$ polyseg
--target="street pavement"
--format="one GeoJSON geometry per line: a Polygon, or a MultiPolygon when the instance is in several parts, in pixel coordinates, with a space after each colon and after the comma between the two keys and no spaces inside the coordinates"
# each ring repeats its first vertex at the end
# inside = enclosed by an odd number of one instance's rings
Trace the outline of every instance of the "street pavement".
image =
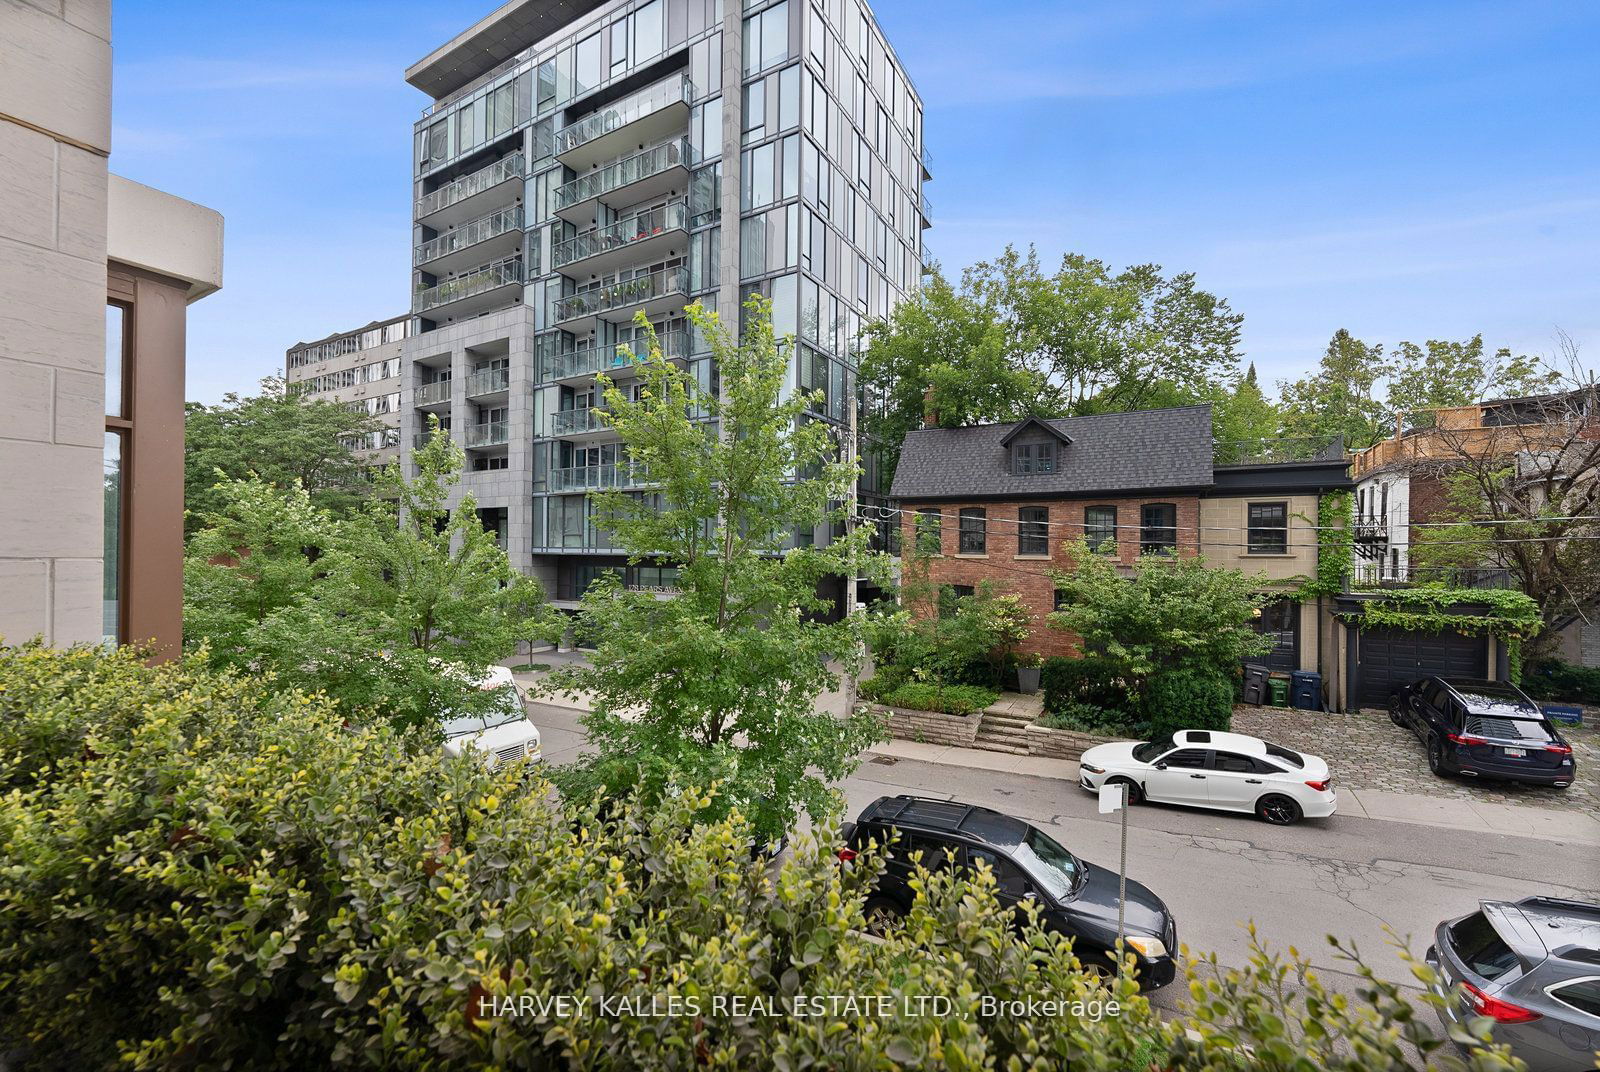
{"type": "MultiPolygon", "coordinates": [[[[1193,952],[1215,952],[1224,966],[1242,966],[1250,956],[1245,925],[1251,921],[1273,948],[1296,947],[1334,988],[1348,991],[1356,979],[1325,941],[1330,933],[1353,941],[1378,973],[1415,990],[1418,986],[1387,941],[1386,925],[1408,942],[1420,958],[1440,920],[1470,912],[1480,899],[1511,899],[1540,894],[1600,900],[1600,851],[1591,845],[1344,815],[1278,828],[1245,816],[1147,804],[1130,811],[1128,876],[1143,882],[1166,901],[1177,920],[1180,939],[1193,952]]],[[[1119,816],[1099,814],[1095,799],[1069,780],[879,755],[870,757],[842,785],[850,818],[881,794],[912,793],[989,806],[1031,821],[1092,865],[1118,867],[1119,816]]],[[[585,746],[579,710],[534,702],[528,708],[541,731],[546,764],[571,762],[585,746]]],[[[1158,993],[1155,1004],[1168,1007],[1179,997],[1180,986],[1158,993]]]]}

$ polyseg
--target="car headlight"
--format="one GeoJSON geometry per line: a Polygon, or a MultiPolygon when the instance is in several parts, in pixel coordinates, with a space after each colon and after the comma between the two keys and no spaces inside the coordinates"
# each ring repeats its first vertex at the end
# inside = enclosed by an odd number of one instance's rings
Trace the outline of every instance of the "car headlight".
{"type": "Polygon", "coordinates": [[[1081,769],[1089,773],[1097,775],[1104,774],[1106,769],[1088,763],[1080,763],[1081,769]]]}
{"type": "Polygon", "coordinates": [[[1156,959],[1166,956],[1168,952],[1164,942],[1157,938],[1138,936],[1124,937],[1125,945],[1149,959],[1156,959]]]}

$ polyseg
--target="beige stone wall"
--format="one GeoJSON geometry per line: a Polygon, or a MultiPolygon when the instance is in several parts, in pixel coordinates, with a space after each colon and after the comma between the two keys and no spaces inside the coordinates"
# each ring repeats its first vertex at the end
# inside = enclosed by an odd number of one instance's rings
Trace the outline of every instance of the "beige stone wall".
{"type": "Polygon", "coordinates": [[[13,643],[41,634],[54,645],[100,640],[101,621],[106,251],[111,58],[109,0],[7,0],[0,4],[0,396],[7,416],[0,424],[0,634],[13,643]]]}

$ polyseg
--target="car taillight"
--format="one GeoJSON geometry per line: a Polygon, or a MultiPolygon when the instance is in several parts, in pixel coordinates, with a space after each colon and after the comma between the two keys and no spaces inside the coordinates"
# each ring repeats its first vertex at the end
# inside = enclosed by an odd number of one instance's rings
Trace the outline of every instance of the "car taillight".
{"type": "Polygon", "coordinates": [[[1474,1012],[1478,1015],[1489,1017],[1498,1023],[1525,1023],[1540,1019],[1542,1014],[1521,1007],[1488,995],[1468,981],[1461,981],[1460,986],[1474,1012]]]}
{"type": "Polygon", "coordinates": [[[1326,791],[1331,783],[1331,777],[1327,779],[1319,781],[1311,781],[1309,780],[1304,783],[1309,787],[1319,792],[1326,791]]]}
{"type": "Polygon", "coordinates": [[[1451,742],[1458,744],[1487,744],[1488,742],[1486,738],[1468,734],[1461,734],[1452,732],[1446,735],[1451,742]]]}
{"type": "Polygon", "coordinates": [[[850,848],[840,848],[836,854],[839,860],[843,862],[850,862],[857,858],[858,854],[856,851],[850,848]]]}
{"type": "Polygon", "coordinates": [[[1544,746],[1545,751],[1563,755],[1571,755],[1574,751],[1569,745],[1552,743],[1544,746]]]}

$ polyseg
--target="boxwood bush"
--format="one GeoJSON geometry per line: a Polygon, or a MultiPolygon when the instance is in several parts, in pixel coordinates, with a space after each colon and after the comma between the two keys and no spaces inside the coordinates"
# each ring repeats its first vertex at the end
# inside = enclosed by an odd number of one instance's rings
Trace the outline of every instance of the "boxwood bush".
{"type": "Polygon", "coordinates": [[[1146,716],[1152,740],[1168,739],[1176,731],[1188,729],[1226,731],[1230,728],[1233,702],[1233,688],[1230,680],[1220,675],[1183,670],[1172,670],[1153,675],[1149,680],[1146,697],[1146,716]]]}
{"type": "Polygon", "coordinates": [[[939,685],[921,682],[906,682],[886,691],[875,686],[872,690],[879,702],[895,707],[944,713],[961,716],[985,709],[998,701],[999,693],[993,690],[969,685],[939,685]]]}
{"type": "Polygon", "coordinates": [[[1121,679],[1120,665],[1113,660],[1091,655],[1076,658],[1050,657],[1043,662],[1040,676],[1044,707],[1047,712],[1063,713],[1072,705],[1087,704],[1110,712],[1120,712],[1129,720],[1136,716],[1136,707],[1130,686],[1121,679]]]}
{"type": "MultiPolygon", "coordinates": [[[[554,799],[546,783],[516,767],[494,772],[388,728],[349,727],[325,700],[191,662],[149,668],[133,653],[29,648],[0,650],[0,1060],[13,1069],[600,1068],[960,1068],[1123,1070],[1151,1057],[1170,1070],[1400,1070],[1440,1046],[1395,985],[1370,979],[1354,994],[1328,995],[1300,960],[1282,963],[1261,951],[1245,966],[1195,984],[1188,1014],[1165,1024],[1126,977],[1102,986],[1084,972],[1064,939],[1029,924],[1014,934],[1012,912],[997,903],[992,874],[919,873],[919,897],[904,926],[879,943],[863,937],[862,899],[882,865],[876,851],[843,865],[835,857],[836,829],[798,840],[780,866],[752,859],[741,816],[699,823],[710,796],[689,788],[646,811],[625,806],[605,819],[554,799]],[[1118,1002],[1120,1013],[1099,1018],[985,1012],[982,998],[1118,1002]],[[800,995],[883,995],[891,1005],[785,1015],[800,995]],[[716,1009],[715,996],[771,1002],[774,1016],[716,1009]],[[918,1014],[917,999],[949,999],[950,1011],[918,1014]],[[575,1004],[539,1008],[532,999],[562,996],[575,1004]]],[[[1479,1072],[1510,1068],[1498,1055],[1479,1055],[1479,1072]]]]}

